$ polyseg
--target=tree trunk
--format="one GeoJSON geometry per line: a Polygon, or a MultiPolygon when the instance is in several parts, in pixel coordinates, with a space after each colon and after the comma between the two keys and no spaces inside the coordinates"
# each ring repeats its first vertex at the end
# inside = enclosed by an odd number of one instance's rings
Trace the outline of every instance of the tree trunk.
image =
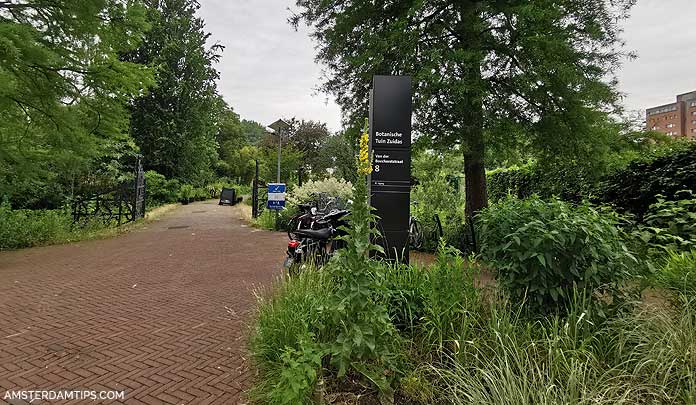
{"type": "Polygon", "coordinates": [[[472,221],[473,217],[482,209],[488,206],[484,154],[485,151],[483,138],[482,129],[478,129],[478,133],[470,133],[467,138],[468,144],[464,154],[465,194],[466,199],[465,210],[467,221],[472,221]]]}
{"type": "Polygon", "coordinates": [[[459,92],[460,96],[460,114],[462,121],[462,129],[466,201],[465,212],[467,222],[471,225],[474,216],[488,204],[484,158],[485,147],[483,134],[484,118],[483,102],[486,87],[481,72],[484,56],[481,40],[481,33],[483,25],[479,1],[461,1],[457,4],[461,17],[460,22],[457,26],[458,48],[467,53],[467,57],[459,66],[462,77],[462,87],[459,92]]]}

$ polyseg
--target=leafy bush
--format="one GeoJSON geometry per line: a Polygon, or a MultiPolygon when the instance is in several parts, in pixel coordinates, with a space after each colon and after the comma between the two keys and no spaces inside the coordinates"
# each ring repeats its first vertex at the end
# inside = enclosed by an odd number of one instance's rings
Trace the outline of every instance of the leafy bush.
{"type": "Polygon", "coordinates": [[[310,201],[313,199],[314,194],[321,193],[327,194],[328,196],[337,197],[345,201],[346,201],[352,198],[352,184],[342,179],[338,179],[331,177],[321,180],[313,181],[311,180],[303,184],[301,187],[297,186],[290,191],[287,196],[287,204],[294,205],[310,201]]]}
{"type": "Polygon", "coordinates": [[[696,182],[696,144],[692,143],[688,146],[676,148],[675,152],[647,161],[643,160],[637,161],[609,176],[603,181],[597,193],[599,201],[612,204],[620,211],[631,213],[641,220],[651,205],[658,201],[658,195],[667,196],[668,199],[677,198],[679,190],[693,189],[696,182]]]}
{"type": "Polygon", "coordinates": [[[645,225],[638,228],[638,235],[651,247],[661,249],[684,250],[688,251],[696,246],[696,199],[690,190],[678,192],[673,200],[666,200],[664,196],[658,195],[658,201],[650,206],[643,219],[645,225]]]}
{"type": "Polygon", "coordinates": [[[172,203],[178,201],[179,197],[180,182],[176,179],[168,180],[163,175],[151,170],[146,172],[145,173],[146,187],[147,205],[150,207],[166,203],[172,203]]]}
{"type": "Polygon", "coordinates": [[[25,209],[13,210],[8,203],[1,203],[0,208],[0,250],[7,249],[15,249],[89,239],[102,236],[113,229],[100,221],[91,221],[79,227],[73,226],[71,214],[65,210],[33,210],[25,209]]]}
{"type": "Polygon", "coordinates": [[[636,261],[626,247],[624,234],[618,227],[621,219],[613,212],[598,209],[586,204],[576,206],[557,200],[546,202],[536,197],[525,200],[510,198],[487,208],[478,216],[481,257],[495,268],[498,283],[516,303],[525,301],[531,312],[566,311],[576,293],[576,289],[596,296],[605,293],[611,294],[614,299],[619,299],[620,283],[631,275],[629,271],[631,263],[636,261]]]}
{"type": "Polygon", "coordinates": [[[188,184],[182,184],[179,190],[179,196],[182,202],[187,203],[194,200],[195,194],[195,189],[192,185],[188,184]]]}
{"type": "Polygon", "coordinates": [[[72,219],[67,212],[60,210],[13,210],[7,202],[0,205],[0,249],[14,249],[39,245],[47,243],[51,241],[67,238],[70,232],[72,219]]]}

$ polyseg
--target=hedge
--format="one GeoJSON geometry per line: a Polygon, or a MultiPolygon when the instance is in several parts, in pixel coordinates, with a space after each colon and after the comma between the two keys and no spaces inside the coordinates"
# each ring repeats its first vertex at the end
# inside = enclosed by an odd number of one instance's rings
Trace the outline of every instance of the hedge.
{"type": "Polygon", "coordinates": [[[605,178],[599,186],[595,202],[608,203],[614,206],[621,212],[634,214],[640,221],[650,206],[658,201],[657,195],[662,195],[669,199],[674,199],[680,190],[696,190],[696,143],[668,155],[658,157],[650,161],[637,161],[630,164],[624,169],[620,170],[605,178]]]}

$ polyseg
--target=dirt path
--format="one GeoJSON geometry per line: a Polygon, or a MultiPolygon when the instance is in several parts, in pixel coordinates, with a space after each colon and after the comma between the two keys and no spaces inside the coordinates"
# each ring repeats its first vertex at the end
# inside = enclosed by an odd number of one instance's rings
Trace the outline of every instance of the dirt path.
{"type": "Polygon", "coordinates": [[[243,392],[250,377],[244,345],[250,315],[254,307],[253,287],[270,282],[280,271],[286,238],[283,234],[256,230],[243,225],[233,207],[220,207],[214,202],[203,202],[181,207],[139,229],[118,238],[0,253],[0,404],[7,390],[65,389],[96,390],[125,390],[125,403],[142,404],[218,403],[223,404],[244,403],[243,392]]]}

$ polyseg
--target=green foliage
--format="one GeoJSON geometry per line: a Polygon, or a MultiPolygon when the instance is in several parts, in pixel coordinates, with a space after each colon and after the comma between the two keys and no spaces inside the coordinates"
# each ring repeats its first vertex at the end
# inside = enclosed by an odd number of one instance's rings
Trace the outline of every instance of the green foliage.
{"type": "Polygon", "coordinates": [[[280,228],[277,228],[278,223],[276,221],[277,214],[272,210],[264,209],[255,220],[254,225],[260,228],[268,230],[276,230],[280,228]]]}
{"type": "Polygon", "coordinates": [[[656,196],[657,202],[651,205],[643,218],[644,225],[639,226],[636,232],[643,241],[653,248],[679,250],[690,250],[696,246],[696,199],[690,190],[684,190],[676,193],[673,200],[667,200],[661,195],[656,196]]]}
{"type": "Polygon", "coordinates": [[[314,162],[313,173],[314,177],[321,177],[326,173],[331,172],[332,176],[351,182],[356,181],[356,169],[355,162],[357,153],[353,142],[345,132],[329,136],[321,146],[314,162]]]}
{"type": "Polygon", "coordinates": [[[261,294],[259,298],[258,314],[250,342],[250,346],[261,375],[251,394],[252,398],[267,403],[283,403],[283,397],[287,395],[297,403],[301,403],[307,399],[303,394],[311,389],[302,383],[306,380],[313,388],[313,379],[307,381],[305,377],[312,377],[311,373],[301,370],[296,375],[294,370],[287,367],[289,362],[294,361],[306,364],[304,353],[309,350],[313,353],[312,338],[316,341],[324,341],[327,337],[320,334],[319,326],[323,321],[322,316],[316,309],[326,304],[335,287],[333,279],[326,272],[308,268],[288,282],[278,282],[272,290],[261,294]],[[289,379],[305,388],[294,395],[289,379]]]}
{"type": "Polygon", "coordinates": [[[61,210],[41,210],[37,211],[27,210],[12,210],[8,203],[3,203],[0,207],[0,249],[16,249],[26,247],[35,246],[47,243],[53,240],[58,240],[66,238],[70,231],[71,217],[65,212],[61,210]]]}
{"type": "Polygon", "coordinates": [[[281,356],[283,370],[278,381],[270,392],[270,402],[276,404],[293,404],[311,403],[310,399],[317,381],[317,370],[321,368],[321,363],[323,352],[315,343],[309,343],[305,340],[300,341],[300,349],[297,350],[291,347],[286,347],[281,356]]]}
{"type": "Polygon", "coordinates": [[[439,242],[438,237],[444,236],[449,243],[460,248],[464,246],[464,241],[459,233],[464,227],[464,201],[460,191],[459,183],[464,180],[461,173],[462,159],[461,154],[449,152],[440,153],[427,150],[415,154],[412,163],[412,175],[416,180],[416,184],[412,187],[411,198],[412,202],[411,213],[417,220],[424,233],[424,250],[435,251],[439,242]],[[439,218],[443,228],[443,235],[438,235],[439,231],[435,218],[436,214],[439,218]]]}
{"type": "Polygon", "coordinates": [[[68,242],[89,239],[104,235],[112,228],[98,221],[90,222],[81,227],[75,227],[72,223],[72,218],[69,212],[65,210],[45,210],[13,209],[5,202],[0,205],[0,250],[9,249],[15,249],[68,242]]]}
{"type": "Polygon", "coordinates": [[[527,198],[538,192],[537,187],[538,179],[534,176],[537,174],[533,169],[532,165],[529,164],[524,166],[514,166],[506,168],[500,168],[487,172],[487,190],[489,199],[494,202],[504,199],[508,196],[512,196],[521,199],[527,198]]]}
{"type": "Polygon", "coordinates": [[[602,299],[608,294],[613,300],[613,305],[618,303],[622,293],[621,284],[631,276],[630,270],[636,267],[636,261],[625,245],[626,237],[618,227],[621,220],[614,212],[595,208],[587,204],[573,206],[559,200],[547,202],[535,197],[526,200],[508,199],[493,205],[478,216],[481,257],[495,268],[497,281],[515,302],[523,302],[534,313],[545,313],[555,311],[566,312],[573,299],[576,289],[592,296],[598,304],[606,302],[602,299]]]}
{"type": "Polygon", "coordinates": [[[671,251],[667,252],[665,263],[656,274],[657,285],[661,287],[672,291],[678,294],[682,294],[688,297],[692,297],[696,296],[696,250],[692,250],[685,252],[675,252],[671,251]]]}
{"type": "Polygon", "coordinates": [[[152,170],[145,172],[147,204],[150,207],[162,204],[175,202],[179,200],[179,190],[181,186],[179,181],[175,179],[168,180],[162,175],[152,170]]]}
{"type": "Polygon", "coordinates": [[[68,0],[62,1],[33,0],[20,2],[3,2],[0,7],[0,195],[6,196],[16,207],[59,207],[75,187],[76,180],[84,176],[92,176],[113,158],[132,148],[127,133],[128,116],[124,106],[129,98],[142,92],[153,83],[151,68],[120,60],[119,54],[137,47],[147,25],[141,3],[121,0],[68,0]]]}
{"type": "Polygon", "coordinates": [[[562,165],[542,166],[535,161],[531,161],[525,165],[493,170],[487,173],[488,181],[488,196],[491,201],[495,202],[505,198],[509,195],[522,199],[527,198],[535,194],[543,198],[552,198],[556,197],[566,201],[578,202],[584,199],[590,198],[596,185],[599,181],[599,174],[593,172],[597,167],[581,165],[576,162],[566,162],[562,165]]]}
{"type": "Polygon", "coordinates": [[[612,204],[621,212],[631,213],[641,220],[651,205],[658,201],[658,195],[663,195],[670,199],[679,198],[677,194],[680,190],[693,189],[696,182],[696,144],[691,143],[685,146],[680,144],[660,151],[658,157],[638,160],[630,164],[624,169],[620,170],[609,176],[603,181],[597,193],[599,201],[612,204]]]}
{"type": "Polygon", "coordinates": [[[330,133],[325,123],[309,120],[302,120],[300,121],[292,120],[291,124],[292,126],[289,132],[289,140],[297,151],[301,152],[303,156],[303,167],[314,175],[321,176],[327,174],[325,170],[326,168],[319,152],[330,137],[330,133]]]}
{"type": "Polygon", "coordinates": [[[145,157],[146,166],[170,178],[175,178],[188,183],[201,182],[201,178],[210,177],[212,164],[216,161],[216,133],[219,116],[225,107],[217,92],[215,81],[219,74],[212,65],[219,60],[220,44],[208,48],[206,42],[210,35],[204,31],[204,21],[195,14],[200,5],[195,0],[165,0],[156,2],[148,2],[148,19],[152,27],[146,34],[141,45],[136,50],[123,54],[123,59],[157,68],[156,86],[130,103],[131,119],[131,133],[145,157]]]}
{"type": "Polygon", "coordinates": [[[195,189],[192,185],[188,184],[184,184],[180,186],[179,192],[179,196],[182,201],[183,202],[187,203],[193,200],[195,196],[195,189]]]}

